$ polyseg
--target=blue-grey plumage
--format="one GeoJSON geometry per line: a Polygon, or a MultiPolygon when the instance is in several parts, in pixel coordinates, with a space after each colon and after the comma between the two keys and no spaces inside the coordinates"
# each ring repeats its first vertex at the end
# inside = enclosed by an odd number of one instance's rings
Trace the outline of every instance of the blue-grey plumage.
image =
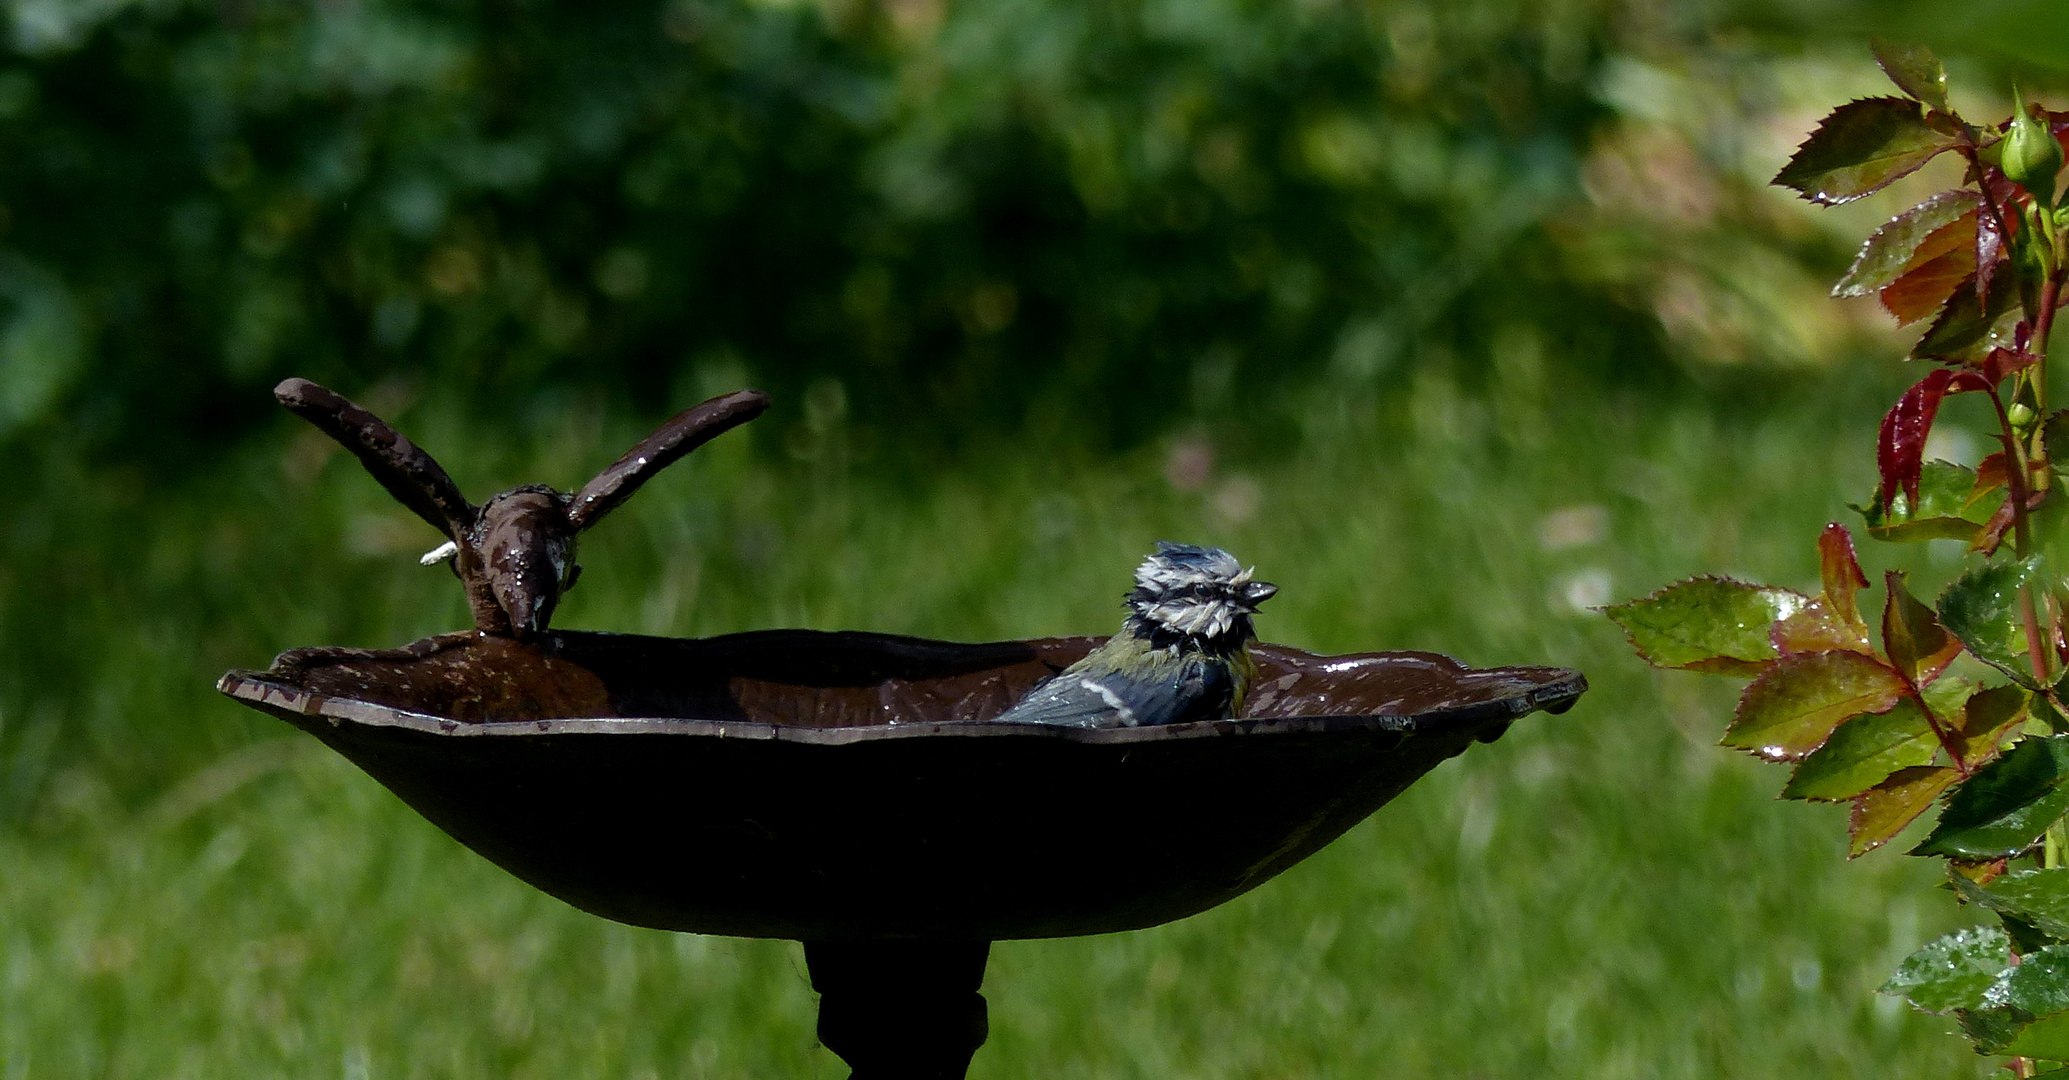
{"type": "Polygon", "coordinates": [[[1135,570],[1135,587],[1126,597],[1127,616],[1118,634],[1041,685],[994,721],[1091,728],[1155,725],[1228,718],[1238,713],[1256,670],[1247,645],[1255,637],[1251,622],[1259,604],[1276,593],[1276,586],[1252,579],[1252,571],[1221,550],[1160,541],[1158,549],[1135,570]]]}

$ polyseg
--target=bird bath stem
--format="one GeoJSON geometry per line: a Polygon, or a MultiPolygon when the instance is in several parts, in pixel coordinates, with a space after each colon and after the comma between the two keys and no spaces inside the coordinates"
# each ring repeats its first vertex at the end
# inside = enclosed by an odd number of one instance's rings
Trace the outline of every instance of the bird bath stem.
{"type": "Polygon", "coordinates": [[[822,1043],[851,1065],[853,1080],[960,1080],[988,1034],[987,1004],[979,992],[990,942],[912,940],[805,942],[804,949],[813,989],[821,995],[817,1033],[822,1043]]]}

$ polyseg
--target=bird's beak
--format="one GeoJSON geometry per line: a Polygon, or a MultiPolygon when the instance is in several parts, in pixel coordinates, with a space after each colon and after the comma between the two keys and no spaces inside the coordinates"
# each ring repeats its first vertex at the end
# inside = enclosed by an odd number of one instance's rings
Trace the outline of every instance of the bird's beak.
{"type": "Polygon", "coordinates": [[[1279,589],[1276,585],[1268,582],[1254,581],[1247,584],[1244,588],[1244,600],[1253,612],[1259,604],[1275,595],[1279,589]]]}

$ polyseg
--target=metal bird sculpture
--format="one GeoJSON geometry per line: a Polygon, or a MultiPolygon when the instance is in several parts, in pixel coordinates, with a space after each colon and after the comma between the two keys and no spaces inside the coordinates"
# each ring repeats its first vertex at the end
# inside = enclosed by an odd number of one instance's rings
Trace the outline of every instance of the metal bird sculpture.
{"type": "Polygon", "coordinates": [[[1277,593],[1277,586],[1257,580],[1226,551],[1162,541],[1134,572],[1135,587],[1125,598],[1129,613],[1117,635],[1039,686],[993,721],[1089,728],[1156,725],[1229,718],[1238,712],[1256,671],[1248,646],[1255,637],[1251,619],[1261,603],[1277,593]]]}
{"type": "Polygon", "coordinates": [[[465,587],[478,632],[526,641],[544,633],[562,594],[573,586],[581,568],[575,563],[576,535],[599,522],[657,472],[722,433],[759,416],[768,407],[769,397],[760,391],[744,390],[712,399],[676,415],[572,495],[544,485],[525,485],[505,491],[478,508],[466,500],[442,466],[377,416],[314,382],[294,377],[277,385],[274,396],[285,406],[349,450],[391,495],[449,538],[424,558],[427,565],[448,558],[465,587]]]}

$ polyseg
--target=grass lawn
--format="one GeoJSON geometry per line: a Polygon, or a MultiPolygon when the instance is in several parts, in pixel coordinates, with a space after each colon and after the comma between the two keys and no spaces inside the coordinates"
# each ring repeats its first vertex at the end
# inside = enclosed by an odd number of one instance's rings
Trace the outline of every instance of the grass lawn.
{"type": "MultiPolygon", "coordinates": [[[[1111,630],[1130,567],[1159,538],[1225,544],[1283,589],[1259,621],[1265,638],[1320,651],[1430,647],[1479,664],[1547,662],[1582,668],[1594,689],[1565,717],[1536,716],[1445,766],[1317,857],[1223,908],[1148,932],[995,946],[986,984],[993,1030],[972,1077],[1285,1078],[1950,1077],[1986,1073],[1945,1019],[1917,1014],[1872,991],[1917,943],[1973,919],[1931,886],[1939,867],[1889,851],[1844,861],[1844,808],[1774,801],[1785,774],[1715,746],[1738,684],[1643,668],[1607,620],[1580,609],[1713,570],[1808,586],[1816,529],[1867,490],[1877,391],[1836,389],[1818,409],[1748,420],[1718,406],[1554,393],[1519,376],[1505,398],[1424,374],[1377,400],[1342,394],[1268,454],[1166,441],[1120,459],[979,452],[913,476],[835,424],[776,448],[721,441],[661,478],[584,543],[585,575],[556,624],[695,636],[788,624],[980,639],[1111,630]]],[[[436,541],[341,455],[287,423],[179,492],[102,481],[76,505],[32,510],[10,533],[8,704],[0,744],[0,1078],[839,1077],[846,1071],[813,1037],[814,1006],[797,944],[672,935],[609,924],[534,892],[448,839],[316,742],[212,694],[215,675],[302,643],[388,645],[464,624],[459,586],[412,557],[436,541]]],[[[418,409],[401,420],[476,496],[522,480],[575,484],[641,432],[574,404],[512,447],[418,409]]],[[[1867,546],[1866,567],[1911,566],[1921,594],[1948,574],[1929,549],[1867,546]]]]}

